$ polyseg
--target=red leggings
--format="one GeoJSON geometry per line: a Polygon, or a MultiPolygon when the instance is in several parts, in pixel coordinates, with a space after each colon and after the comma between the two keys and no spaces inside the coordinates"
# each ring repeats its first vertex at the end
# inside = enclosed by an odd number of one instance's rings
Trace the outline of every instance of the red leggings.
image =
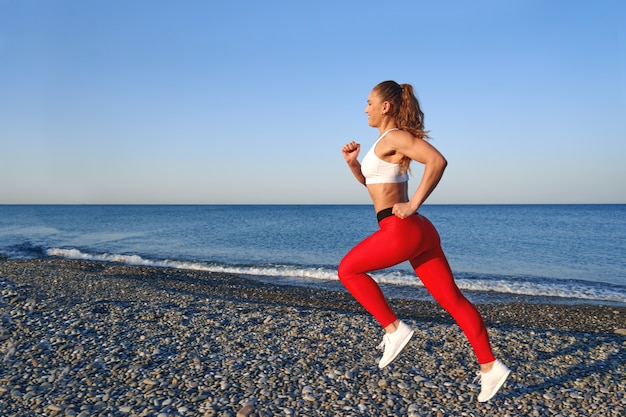
{"type": "Polygon", "coordinates": [[[417,214],[402,220],[394,215],[382,219],[379,223],[380,229],[353,248],[342,260],[338,269],[339,279],[361,305],[384,327],[394,322],[397,318],[389,306],[379,286],[367,273],[393,266],[408,260],[426,288],[434,298],[455,320],[469,341],[480,364],[492,362],[495,358],[491,350],[488,334],[483,320],[479,312],[465,297],[456,285],[449,265],[440,245],[440,238],[435,228],[427,218],[417,214]]]}

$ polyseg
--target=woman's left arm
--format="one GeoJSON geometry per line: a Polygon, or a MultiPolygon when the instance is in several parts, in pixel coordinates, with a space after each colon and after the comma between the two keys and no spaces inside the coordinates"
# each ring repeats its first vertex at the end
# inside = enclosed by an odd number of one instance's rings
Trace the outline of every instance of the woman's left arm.
{"type": "Polygon", "coordinates": [[[447,165],[447,161],[439,151],[424,139],[417,138],[407,132],[399,131],[387,142],[397,152],[411,159],[424,165],[424,171],[420,182],[415,192],[408,202],[395,204],[393,208],[393,213],[399,217],[404,218],[414,214],[421,206],[436,187],[440,180],[447,165]]]}

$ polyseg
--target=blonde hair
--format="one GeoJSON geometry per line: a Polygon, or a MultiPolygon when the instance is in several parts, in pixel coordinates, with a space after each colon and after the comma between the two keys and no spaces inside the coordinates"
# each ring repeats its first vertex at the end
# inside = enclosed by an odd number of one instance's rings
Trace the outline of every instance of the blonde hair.
{"type": "MultiPolygon", "coordinates": [[[[428,131],[424,130],[424,114],[414,93],[412,85],[408,84],[399,84],[394,81],[384,81],[375,86],[373,91],[378,94],[382,101],[388,101],[391,105],[390,116],[394,118],[399,129],[407,131],[420,139],[429,139],[428,131]]],[[[401,166],[402,172],[408,172],[411,159],[405,156],[401,162],[401,166]]]]}

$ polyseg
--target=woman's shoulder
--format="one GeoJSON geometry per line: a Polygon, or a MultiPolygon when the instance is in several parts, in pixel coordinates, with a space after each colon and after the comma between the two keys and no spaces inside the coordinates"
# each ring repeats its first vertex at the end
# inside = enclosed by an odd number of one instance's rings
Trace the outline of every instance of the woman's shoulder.
{"type": "Polygon", "coordinates": [[[386,137],[389,143],[391,144],[399,142],[405,142],[410,141],[410,142],[421,139],[409,131],[398,128],[397,130],[390,131],[386,137]]]}
{"type": "Polygon", "coordinates": [[[403,130],[399,130],[397,131],[391,132],[385,145],[385,149],[387,153],[399,153],[411,159],[418,160],[420,155],[422,155],[435,149],[426,139],[415,135],[409,131],[403,130]]]}

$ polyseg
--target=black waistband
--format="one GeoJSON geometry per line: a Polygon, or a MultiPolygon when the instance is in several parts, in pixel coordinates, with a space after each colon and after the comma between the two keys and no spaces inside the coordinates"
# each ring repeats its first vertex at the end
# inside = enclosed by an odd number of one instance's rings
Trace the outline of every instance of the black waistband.
{"type": "Polygon", "coordinates": [[[382,221],[384,219],[393,215],[392,210],[392,208],[387,208],[382,210],[377,213],[377,218],[378,222],[382,221]]]}
{"type": "MultiPolygon", "coordinates": [[[[377,213],[377,218],[378,222],[382,221],[384,219],[393,215],[392,211],[393,209],[391,208],[387,208],[382,210],[377,213]]],[[[415,214],[419,214],[417,211],[415,214]]]]}

